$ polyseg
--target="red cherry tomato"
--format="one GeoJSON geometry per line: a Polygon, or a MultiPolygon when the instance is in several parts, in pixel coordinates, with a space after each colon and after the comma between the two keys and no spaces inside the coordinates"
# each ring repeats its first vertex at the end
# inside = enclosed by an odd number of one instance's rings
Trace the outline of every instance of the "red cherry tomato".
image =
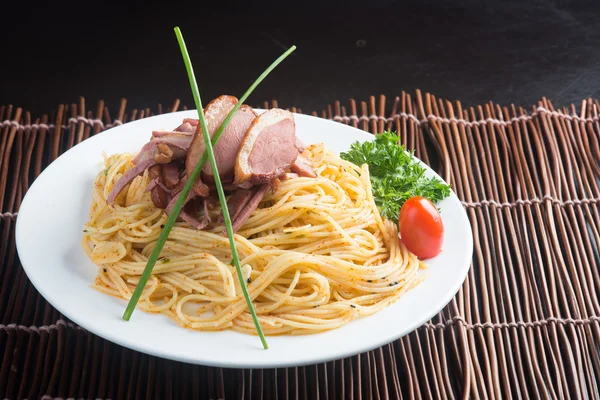
{"type": "Polygon", "coordinates": [[[401,238],[407,249],[413,253],[421,260],[431,258],[436,256],[440,253],[443,243],[444,229],[441,217],[435,205],[429,199],[419,196],[408,199],[402,206],[399,217],[399,226],[401,238]]]}

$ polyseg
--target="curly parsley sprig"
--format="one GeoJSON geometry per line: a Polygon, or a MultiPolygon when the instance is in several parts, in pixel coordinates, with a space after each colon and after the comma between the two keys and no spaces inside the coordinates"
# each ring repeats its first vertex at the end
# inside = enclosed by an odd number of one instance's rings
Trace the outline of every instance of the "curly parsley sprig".
{"type": "Polygon", "coordinates": [[[341,153],[341,158],[358,166],[368,163],[373,195],[376,203],[384,217],[397,223],[400,210],[405,201],[414,196],[423,196],[435,203],[442,200],[450,195],[450,186],[437,178],[425,176],[426,169],[413,157],[413,153],[405,150],[403,146],[398,143],[398,137],[395,132],[387,131],[375,136],[374,141],[354,142],[351,146],[349,151],[341,153]]]}

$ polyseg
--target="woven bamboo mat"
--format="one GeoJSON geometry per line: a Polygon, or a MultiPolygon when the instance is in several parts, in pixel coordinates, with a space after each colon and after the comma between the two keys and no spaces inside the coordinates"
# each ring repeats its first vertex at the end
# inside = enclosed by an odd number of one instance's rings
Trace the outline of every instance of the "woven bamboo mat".
{"type": "MultiPolygon", "coordinates": [[[[434,319],[406,337],[368,353],[315,366],[265,370],[238,370],[193,366],[152,357],[114,345],[73,324],[53,308],[33,288],[20,265],[15,249],[14,226],[22,196],[40,171],[65,150],[110,126],[180,108],[178,101],[167,109],[128,110],[124,100],[112,115],[101,101],[90,111],[82,98],[79,104],[60,105],[54,115],[33,119],[29,113],[9,106],[0,108],[0,303],[0,398],[25,398],[181,398],[234,399],[259,398],[295,399],[498,398],[600,398],[600,273],[599,268],[600,220],[600,132],[598,100],[586,99],[578,106],[555,110],[546,98],[528,109],[487,104],[469,109],[418,91],[387,101],[384,95],[364,102],[335,103],[317,115],[376,133],[388,128],[399,131],[401,141],[452,184],[468,213],[473,229],[475,249],[471,271],[459,293],[434,319]]],[[[276,100],[260,107],[278,106],[276,100]]]]}

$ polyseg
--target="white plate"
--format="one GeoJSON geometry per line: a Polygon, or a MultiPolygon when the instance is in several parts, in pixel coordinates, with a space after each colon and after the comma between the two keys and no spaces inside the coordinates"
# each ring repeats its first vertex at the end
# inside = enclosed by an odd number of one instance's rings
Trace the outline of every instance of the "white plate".
{"type": "MultiPolygon", "coordinates": [[[[101,293],[90,287],[99,268],[89,260],[81,246],[82,228],[88,217],[94,178],[102,168],[102,153],[137,152],[149,138],[152,130],[173,128],[179,125],[184,117],[197,117],[196,111],[183,111],[144,119],[107,130],[68,150],[43,171],[28,191],[20,208],[16,228],[16,243],[21,262],[30,280],[45,299],[68,318],[93,333],[125,347],[164,358],[203,365],[239,368],[270,368],[314,364],[361,353],[389,343],[419,327],[441,310],[454,296],[465,279],[472,257],[472,231],[466,214],[455,194],[439,203],[445,228],[444,248],[440,255],[428,261],[427,279],[392,305],[371,316],[360,318],[337,330],[305,336],[268,337],[269,350],[263,350],[258,337],[229,331],[217,332],[201,332],[180,328],[168,317],[136,310],[129,323],[121,318],[127,302],[101,293]]],[[[371,134],[342,124],[306,115],[295,115],[298,135],[304,143],[324,142],[328,148],[338,152],[347,150],[352,142],[370,140],[371,134]]],[[[437,175],[428,169],[429,175],[437,175]]]]}

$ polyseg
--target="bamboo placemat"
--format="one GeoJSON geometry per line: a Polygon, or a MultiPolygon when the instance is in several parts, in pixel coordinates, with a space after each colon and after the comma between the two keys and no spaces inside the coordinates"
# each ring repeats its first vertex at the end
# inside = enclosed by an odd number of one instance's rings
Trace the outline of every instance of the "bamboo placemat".
{"type": "MultiPolygon", "coordinates": [[[[489,104],[469,108],[416,91],[387,102],[385,96],[342,104],[337,101],[320,113],[312,113],[375,133],[389,128],[398,131],[402,142],[450,182],[466,208],[473,230],[475,248],[472,267],[459,293],[435,318],[409,335],[376,350],[342,360],[298,368],[259,370],[239,370],[194,366],[152,357],[120,347],[93,335],[67,320],[40,296],[27,279],[15,252],[14,227],[21,199],[39,172],[66,149],[109,127],[164,111],[160,105],[154,110],[128,110],[124,99],[113,115],[102,101],[88,111],[83,97],[78,104],[60,105],[54,115],[33,119],[28,112],[9,106],[0,107],[0,334],[0,398],[159,398],[395,399],[486,398],[600,398],[600,275],[599,266],[600,222],[600,132],[598,100],[586,99],[580,105],[556,110],[546,98],[529,108],[489,104]]],[[[179,109],[178,101],[164,112],[179,109]]],[[[278,106],[276,100],[260,107],[278,106]]]]}

